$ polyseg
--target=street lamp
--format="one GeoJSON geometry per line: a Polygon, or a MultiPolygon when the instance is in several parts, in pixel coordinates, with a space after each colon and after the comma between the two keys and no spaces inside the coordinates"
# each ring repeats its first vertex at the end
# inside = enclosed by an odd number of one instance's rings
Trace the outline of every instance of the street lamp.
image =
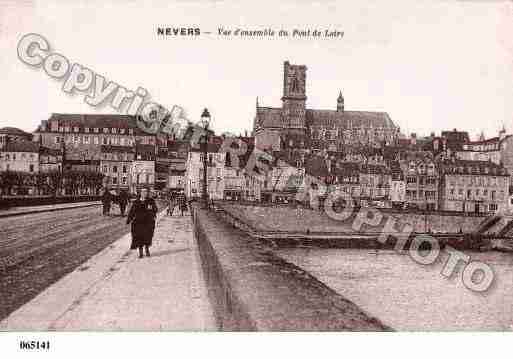
{"type": "Polygon", "coordinates": [[[202,147],[203,159],[203,182],[202,195],[202,199],[204,206],[204,208],[208,208],[207,180],[207,154],[208,136],[209,126],[211,118],[210,114],[207,108],[205,108],[202,113],[201,118],[200,124],[204,131],[202,138],[202,144],[201,142],[202,147]]]}

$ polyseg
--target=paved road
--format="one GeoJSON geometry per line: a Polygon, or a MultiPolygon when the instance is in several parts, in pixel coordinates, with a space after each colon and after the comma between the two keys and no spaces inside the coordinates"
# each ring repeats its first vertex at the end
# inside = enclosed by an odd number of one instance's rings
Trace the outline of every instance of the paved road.
{"type": "MultiPolygon", "coordinates": [[[[100,206],[77,209],[0,218],[0,319],[4,318],[10,313],[34,297],[43,290],[129,231],[129,227],[125,223],[125,219],[119,216],[105,217],[100,215],[101,210],[100,206]]],[[[117,206],[113,209],[117,215],[117,206]]]]}

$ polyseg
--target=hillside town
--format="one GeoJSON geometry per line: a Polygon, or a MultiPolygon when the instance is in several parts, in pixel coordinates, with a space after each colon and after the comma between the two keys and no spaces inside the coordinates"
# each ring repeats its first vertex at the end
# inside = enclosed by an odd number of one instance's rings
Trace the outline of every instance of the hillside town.
{"type": "Polygon", "coordinates": [[[257,98],[251,134],[247,132],[235,138],[235,147],[248,149],[236,159],[222,146],[227,137],[209,131],[205,148],[187,138],[178,138],[172,134],[146,132],[141,129],[135,116],[108,114],[74,114],[54,113],[31,133],[12,127],[0,128],[0,194],[5,197],[15,196],[99,195],[106,189],[115,192],[126,191],[133,194],[144,187],[165,194],[183,191],[188,199],[201,197],[204,162],[207,167],[207,193],[210,200],[288,203],[295,202],[298,191],[304,190],[305,177],[310,176],[325,184],[329,191],[337,190],[349,195],[357,206],[363,206],[409,210],[444,211],[475,213],[494,213],[508,210],[511,205],[511,176],[513,172],[513,137],[503,128],[495,137],[487,138],[456,129],[450,129],[424,136],[417,134],[404,135],[386,112],[355,111],[346,109],[344,97],[341,90],[332,109],[306,109],[306,66],[285,62],[282,104],[279,108],[261,106],[257,98]],[[266,161],[267,171],[247,171],[245,166],[254,150],[271,160],[266,161]]]}

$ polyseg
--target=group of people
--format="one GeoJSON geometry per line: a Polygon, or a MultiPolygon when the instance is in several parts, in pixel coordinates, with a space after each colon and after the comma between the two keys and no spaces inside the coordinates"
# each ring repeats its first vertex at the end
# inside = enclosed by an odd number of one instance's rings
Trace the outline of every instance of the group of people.
{"type": "Polygon", "coordinates": [[[129,194],[124,190],[120,191],[119,195],[113,195],[110,191],[106,189],[102,195],[103,215],[107,216],[110,215],[110,211],[111,209],[112,203],[118,204],[120,210],[121,216],[125,216],[125,212],[128,204],[130,200],[129,194]]]}
{"type": "Polygon", "coordinates": [[[178,210],[180,211],[182,217],[186,211],[187,213],[188,206],[186,197],[183,191],[179,191],[181,192],[173,192],[169,197],[167,215],[172,216],[176,207],[178,206],[178,210]]]}

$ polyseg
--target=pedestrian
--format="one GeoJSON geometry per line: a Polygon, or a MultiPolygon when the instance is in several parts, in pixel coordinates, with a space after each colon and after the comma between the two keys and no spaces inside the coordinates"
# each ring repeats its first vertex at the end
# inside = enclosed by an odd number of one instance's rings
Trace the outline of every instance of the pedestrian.
{"type": "Polygon", "coordinates": [[[181,217],[182,216],[185,214],[183,213],[187,211],[187,200],[183,191],[181,191],[179,197],[178,202],[181,213],[181,217]]]}
{"type": "Polygon", "coordinates": [[[106,188],[102,196],[103,214],[104,215],[109,215],[110,213],[110,209],[112,200],[112,196],[108,189],[106,188]]]}
{"type": "Polygon", "coordinates": [[[123,218],[125,215],[125,213],[127,205],[129,201],[129,197],[127,192],[125,190],[121,190],[121,191],[118,197],[118,201],[120,209],[121,215],[123,218]]]}
{"type": "Polygon", "coordinates": [[[169,197],[167,214],[170,216],[172,216],[176,205],[176,193],[174,192],[172,192],[169,197]]]}
{"type": "Polygon", "coordinates": [[[131,224],[131,228],[132,240],[130,249],[138,249],[139,253],[139,258],[143,258],[143,246],[145,250],[146,256],[150,257],[149,247],[151,246],[154,233],[156,216],[158,209],[155,200],[149,196],[148,190],[142,189],[133,203],[128,214],[127,220],[127,224],[131,224]]]}

